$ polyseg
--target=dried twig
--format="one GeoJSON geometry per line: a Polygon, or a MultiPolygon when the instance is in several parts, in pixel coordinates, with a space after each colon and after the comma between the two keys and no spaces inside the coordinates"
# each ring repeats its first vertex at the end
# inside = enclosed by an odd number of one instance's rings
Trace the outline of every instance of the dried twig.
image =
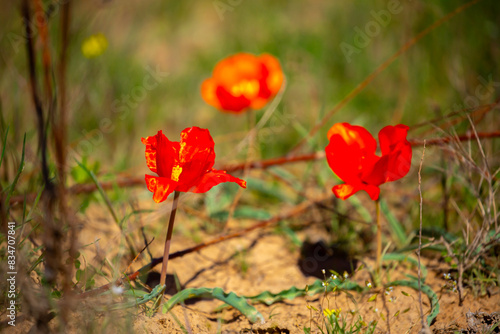
{"type": "Polygon", "coordinates": [[[421,279],[421,258],[422,240],[423,212],[423,197],[421,187],[421,172],[423,164],[425,153],[426,142],[424,139],[423,145],[423,149],[419,168],[418,173],[418,188],[420,200],[419,207],[419,216],[420,220],[419,231],[419,244],[417,253],[418,259],[418,276],[419,298],[419,302],[420,312],[422,331],[429,330],[426,321],[425,323],[423,308],[422,300],[421,279]]]}

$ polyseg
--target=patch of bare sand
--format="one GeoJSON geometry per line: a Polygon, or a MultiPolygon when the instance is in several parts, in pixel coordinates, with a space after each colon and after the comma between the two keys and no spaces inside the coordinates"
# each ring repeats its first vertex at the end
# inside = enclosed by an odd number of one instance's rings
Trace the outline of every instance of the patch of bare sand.
{"type": "MultiPolygon", "coordinates": [[[[266,290],[276,293],[294,286],[301,288],[314,282],[317,278],[304,276],[297,266],[299,250],[291,251],[290,243],[279,235],[253,233],[243,238],[233,240],[207,248],[196,254],[190,254],[181,259],[174,260],[169,267],[177,273],[185,287],[221,287],[226,291],[232,291],[240,295],[254,295],[266,290]],[[232,255],[247,248],[243,259],[232,255]],[[242,271],[242,261],[246,262],[247,269],[244,275],[242,271]]],[[[324,308],[341,308],[349,322],[360,314],[366,323],[378,321],[376,332],[383,333],[387,331],[386,314],[381,294],[372,302],[367,302],[376,290],[363,295],[353,293],[356,304],[344,292],[328,294],[326,298],[320,295],[277,303],[271,306],[255,305],[264,318],[264,323],[252,324],[235,310],[230,309],[217,314],[211,312],[222,303],[218,301],[201,301],[185,307],[179,306],[174,308],[173,313],[184,326],[191,326],[193,333],[215,333],[220,330],[224,333],[268,333],[304,333],[303,327],[312,327],[313,334],[319,332],[318,325],[322,323],[321,312],[311,312],[306,305],[311,305],[320,310],[324,308]],[[355,315],[349,314],[350,310],[356,311],[355,315]]],[[[424,258],[422,262],[429,267],[429,275],[426,282],[439,296],[441,310],[432,329],[447,328],[456,324],[461,328],[466,328],[465,315],[468,311],[494,312],[500,309],[499,289],[494,289],[496,294],[489,298],[474,297],[468,290],[463,306],[458,307],[458,296],[445,287],[446,282],[442,275],[444,266],[438,261],[424,258]]],[[[392,333],[417,333],[420,328],[418,294],[414,289],[403,287],[395,287],[386,298],[390,324],[392,333]]],[[[180,326],[176,324],[172,316],[167,314],[149,318],[141,315],[134,324],[139,333],[151,332],[154,328],[168,328],[169,332],[182,333],[180,326]]],[[[417,276],[416,268],[403,264],[385,273],[393,280],[406,278],[406,274],[417,276]]],[[[367,270],[360,270],[352,279],[362,285],[370,278],[367,270]]],[[[430,313],[430,302],[425,293],[422,297],[425,316],[430,313]]],[[[373,265],[373,261],[366,259],[367,266],[373,265]]]]}

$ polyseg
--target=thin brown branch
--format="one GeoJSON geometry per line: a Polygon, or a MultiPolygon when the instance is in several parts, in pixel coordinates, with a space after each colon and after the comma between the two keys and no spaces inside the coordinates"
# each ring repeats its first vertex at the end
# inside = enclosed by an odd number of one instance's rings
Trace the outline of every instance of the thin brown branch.
{"type": "MultiPolygon", "coordinates": [[[[467,141],[480,139],[499,138],[500,136],[500,131],[493,131],[495,132],[481,133],[470,133],[454,137],[454,136],[439,138],[429,139],[425,141],[427,146],[437,146],[445,144],[452,142],[463,141],[467,141]]],[[[411,140],[410,142],[412,146],[423,146],[424,141],[418,140],[411,140]]]]}
{"type": "Polygon", "coordinates": [[[422,127],[430,125],[436,125],[442,121],[447,120],[453,117],[458,116],[458,121],[461,121],[467,117],[466,115],[471,114],[472,116],[481,115],[485,114],[494,109],[500,104],[500,96],[493,103],[482,105],[472,108],[466,108],[454,111],[447,114],[443,116],[439,117],[426,121],[411,126],[410,131],[414,131],[422,127]]]}
{"type": "Polygon", "coordinates": [[[33,33],[30,26],[31,15],[31,11],[28,0],[22,0],[21,9],[25,31],[26,39],[27,58],[28,62],[29,80],[29,85],[31,97],[34,105],[37,122],[38,134],[38,148],[41,153],[42,161],[41,165],[43,180],[46,186],[50,187],[49,173],[46,154],[47,155],[44,117],[42,103],[38,91],[38,87],[36,73],[36,60],[33,37],[33,33]]]}
{"type": "MultiPolygon", "coordinates": [[[[285,164],[310,161],[323,159],[325,156],[325,151],[320,151],[294,156],[287,156],[256,161],[248,163],[248,169],[264,169],[285,164]]],[[[120,177],[113,181],[102,182],[101,185],[104,190],[112,190],[115,185],[122,188],[137,186],[144,186],[144,177],[120,177]]],[[[476,139],[475,134],[471,133],[455,137],[449,137],[430,139],[426,141],[426,146],[438,146],[457,141],[467,141],[476,139]]],[[[68,189],[68,193],[73,195],[90,193],[98,189],[94,183],[88,183],[86,184],[78,184],[74,185],[68,189]]],[[[240,163],[236,164],[230,164],[217,168],[231,172],[244,170],[246,163],[240,163]]],[[[482,139],[500,138],[500,131],[484,133],[477,133],[477,138],[482,139]]],[[[10,201],[11,205],[24,202],[25,195],[12,197],[10,201]]],[[[423,141],[417,140],[410,140],[410,144],[415,147],[423,145],[423,141]]],[[[37,195],[33,193],[26,196],[28,201],[33,201],[37,195]]]]}
{"type": "MultiPolygon", "coordinates": [[[[274,166],[291,163],[298,162],[317,160],[321,159],[325,157],[325,153],[322,151],[311,153],[301,155],[293,156],[288,156],[257,161],[253,161],[248,163],[248,169],[265,169],[274,166]]],[[[221,168],[228,172],[232,172],[242,170],[246,167],[246,163],[238,163],[240,164],[228,165],[221,168]]]]}
{"type": "Polygon", "coordinates": [[[420,163],[418,173],[418,190],[420,198],[419,211],[420,222],[419,229],[419,237],[418,258],[418,275],[419,297],[419,302],[421,322],[422,330],[427,327],[424,319],[424,315],[422,302],[421,279],[421,260],[422,238],[423,214],[423,197],[421,187],[421,173],[425,154],[426,142],[424,139],[423,145],[423,149],[420,163]]]}
{"type": "Polygon", "coordinates": [[[51,57],[49,43],[48,24],[43,7],[42,0],[34,0],[35,19],[39,33],[41,43],[42,47],[42,65],[44,73],[44,83],[47,102],[51,103],[52,97],[52,92],[51,67],[51,57]]]}
{"type": "MultiPolygon", "coordinates": [[[[70,259],[74,259],[77,255],[77,229],[73,220],[68,218],[68,209],[66,201],[67,194],[66,183],[66,127],[66,77],[68,38],[68,34],[70,18],[70,6],[71,2],[68,0],[62,4],[61,27],[61,48],[59,56],[58,79],[58,92],[59,101],[58,109],[58,119],[55,112],[52,124],[58,175],[59,210],[60,214],[61,222],[67,224],[68,228],[68,238],[69,248],[68,252],[70,259]]],[[[72,288],[73,266],[67,264],[63,284],[64,300],[66,304],[62,307],[72,309],[72,288]]]]}

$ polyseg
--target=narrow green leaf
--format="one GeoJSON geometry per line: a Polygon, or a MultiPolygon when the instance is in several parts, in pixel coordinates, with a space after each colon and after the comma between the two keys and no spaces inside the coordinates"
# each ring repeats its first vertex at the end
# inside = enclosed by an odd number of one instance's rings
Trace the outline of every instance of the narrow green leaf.
{"type": "MultiPolygon", "coordinates": [[[[154,300],[165,290],[165,285],[158,284],[153,290],[149,293],[144,294],[138,290],[132,292],[135,294],[143,295],[138,298],[134,299],[134,300],[121,303],[114,304],[110,306],[103,309],[108,310],[117,310],[129,308],[137,306],[154,300]]],[[[131,292],[125,293],[124,291],[124,295],[129,295],[131,292]]],[[[110,293],[108,290],[106,293],[110,293]]]]}
{"type": "Polygon", "coordinates": [[[145,213],[150,213],[154,211],[155,210],[151,210],[145,209],[143,210],[135,210],[124,216],[124,217],[120,222],[119,224],[122,228],[123,226],[123,225],[131,216],[136,215],[142,214],[145,213]]]}
{"type": "Polygon", "coordinates": [[[100,194],[103,198],[107,207],[116,223],[119,227],[120,225],[120,221],[117,216],[113,208],[109,199],[97,178],[93,172],[87,168],[84,164],[80,163],[76,158],[75,160],[80,167],[90,176],[97,188],[100,194]]]}
{"type": "Polygon", "coordinates": [[[257,192],[263,195],[268,197],[277,199],[283,202],[293,203],[294,199],[285,192],[284,192],[282,188],[273,183],[265,182],[262,180],[254,178],[247,178],[247,191],[250,190],[257,192]]]}
{"type": "Polygon", "coordinates": [[[396,243],[397,247],[400,248],[408,244],[408,239],[404,227],[400,223],[395,217],[389,209],[386,201],[382,199],[380,202],[380,207],[381,211],[385,217],[389,224],[391,234],[396,243]]]}
{"type": "Polygon", "coordinates": [[[163,306],[163,313],[170,311],[175,305],[184,301],[187,299],[196,297],[203,298],[212,298],[220,300],[234,307],[249,319],[253,323],[264,320],[263,316],[251,305],[247,302],[246,298],[239,296],[232,292],[228,293],[224,292],[221,288],[215,287],[217,288],[190,288],[180,291],[169,299],[163,306]]]}
{"type": "Polygon", "coordinates": [[[248,206],[239,206],[234,212],[234,217],[237,218],[250,219],[261,220],[265,220],[270,218],[273,216],[266,210],[260,209],[248,206]]]}
{"type": "Polygon", "coordinates": [[[303,243],[302,242],[302,241],[294,231],[289,227],[282,223],[280,223],[279,230],[283,232],[287,236],[289,237],[293,244],[299,247],[301,247],[303,243]]]}
{"type": "Polygon", "coordinates": [[[0,167],[2,164],[3,160],[7,144],[7,136],[9,131],[9,127],[7,127],[6,130],[3,142],[3,146],[1,155],[0,160],[0,167]]]}
{"type": "Polygon", "coordinates": [[[360,292],[366,290],[356,283],[348,280],[342,281],[339,279],[333,280],[328,278],[326,287],[323,286],[324,280],[316,280],[313,284],[309,285],[302,289],[292,286],[290,289],[284,290],[278,293],[273,293],[266,291],[254,296],[247,296],[246,298],[269,305],[286,299],[291,300],[297,297],[308,295],[313,295],[326,292],[330,292],[334,290],[352,290],[360,292]]]}
{"type": "Polygon", "coordinates": [[[26,134],[24,135],[21,161],[18,170],[18,171],[14,179],[14,180],[10,186],[6,197],[5,203],[5,207],[8,209],[10,206],[10,199],[19,179],[20,176],[24,168],[25,152],[26,134]]]}
{"type": "MultiPolygon", "coordinates": [[[[439,313],[440,309],[439,301],[438,297],[434,291],[427,285],[421,283],[421,291],[428,296],[431,304],[431,310],[430,315],[426,318],[429,325],[432,323],[439,313]]],[[[409,287],[415,290],[419,291],[419,285],[418,281],[412,280],[400,280],[389,283],[390,286],[402,286],[409,287]]],[[[409,295],[407,294],[402,291],[403,295],[409,295]]]]}
{"type": "MultiPolygon", "coordinates": [[[[413,257],[411,257],[408,255],[396,253],[388,253],[383,256],[382,261],[393,261],[404,262],[408,262],[414,266],[414,267],[418,267],[418,260],[413,257]]],[[[428,272],[426,266],[421,263],[421,277],[422,283],[426,279],[428,272]]],[[[419,280],[415,277],[414,278],[415,280],[419,280]]]]}
{"type": "Polygon", "coordinates": [[[371,214],[363,205],[357,196],[352,196],[347,199],[350,203],[356,210],[363,220],[367,222],[372,222],[373,218],[371,214]]]}
{"type": "Polygon", "coordinates": [[[287,170],[283,168],[277,167],[273,167],[271,170],[285,180],[296,190],[300,192],[304,190],[304,188],[301,182],[299,182],[299,181],[295,175],[291,173],[287,170]]]}

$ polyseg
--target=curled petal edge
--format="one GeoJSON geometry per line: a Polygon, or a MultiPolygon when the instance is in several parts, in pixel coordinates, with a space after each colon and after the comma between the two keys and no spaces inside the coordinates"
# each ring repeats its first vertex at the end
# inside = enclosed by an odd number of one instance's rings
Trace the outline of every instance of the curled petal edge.
{"type": "Polygon", "coordinates": [[[226,171],[212,169],[211,171],[205,174],[199,183],[195,188],[189,191],[196,193],[203,193],[209,191],[213,187],[219,184],[227,182],[232,182],[236,183],[243,188],[246,188],[246,181],[243,180],[226,173],[226,171]]]}
{"type": "Polygon", "coordinates": [[[160,203],[166,200],[170,193],[172,193],[175,189],[177,182],[172,180],[168,178],[151,176],[146,174],[145,177],[146,184],[149,191],[153,192],[153,199],[156,203],[160,203]]]}
{"type": "Polygon", "coordinates": [[[378,186],[362,184],[358,186],[354,186],[349,184],[341,184],[339,185],[335,185],[332,189],[332,191],[338,199],[339,198],[345,200],[359,191],[362,190],[366,191],[372,200],[378,200],[380,192],[380,188],[378,186]]]}

